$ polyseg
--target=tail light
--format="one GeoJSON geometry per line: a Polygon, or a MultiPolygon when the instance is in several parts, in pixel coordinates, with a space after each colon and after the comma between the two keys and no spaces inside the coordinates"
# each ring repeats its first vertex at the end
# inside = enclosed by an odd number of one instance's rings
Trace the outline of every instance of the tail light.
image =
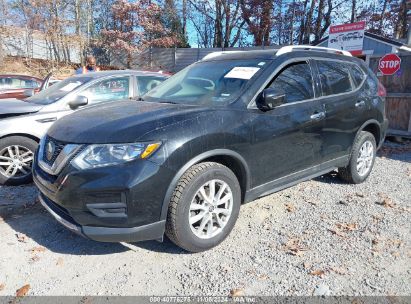
{"type": "Polygon", "coordinates": [[[379,81],[378,82],[378,96],[382,97],[386,97],[386,89],[383,84],[379,81]]]}

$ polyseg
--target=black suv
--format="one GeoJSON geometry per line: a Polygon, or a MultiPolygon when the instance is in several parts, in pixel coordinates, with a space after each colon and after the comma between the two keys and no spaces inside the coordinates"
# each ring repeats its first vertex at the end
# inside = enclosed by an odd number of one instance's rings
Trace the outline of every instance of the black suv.
{"type": "Polygon", "coordinates": [[[231,231],[237,219],[241,204],[337,169],[343,179],[352,183],[361,183],[368,177],[373,166],[377,148],[382,144],[387,126],[384,110],[384,89],[362,61],[337,50],[305,47],[285,47],[276,52],[272,50],[240,52],[215,53],[181,71],[142,97],[141,102],[113,103],[78,111],[56,122],[41,141],[33,166],[34,180],[41,192],[40,199],[45,208],[67,228],[93,240],[110,242],[152,240],[162,240],[164,233],[176,244],[189,251],[195,252],[209,249],[223,241],[231,231]]]}

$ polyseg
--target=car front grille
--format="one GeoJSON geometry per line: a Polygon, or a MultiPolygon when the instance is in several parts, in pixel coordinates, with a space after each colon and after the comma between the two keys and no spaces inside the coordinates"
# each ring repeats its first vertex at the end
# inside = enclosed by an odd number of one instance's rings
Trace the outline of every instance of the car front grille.
{"type": "Polygon", "coordinates": [[[44,143],[42,159],[48,166],[52,167],[59,154],[60,154],[63,149],[65,145],[64,143],[56,140],[48,136],[46,136],[44,143]],[[48,145],[52,145],[54,148],[52,153],[50,154],[48,150],[48,145]]]}
{"type": "Polygon", "coordinates": [[[39,165],[41,169],[49,174],[54,175],[58,175],[64,167],[68,164],[70,160],[83,150],[84,145],[66,143],[55,139],[47,135],[41,140],[38,155],[38,159],[39,165]]]}

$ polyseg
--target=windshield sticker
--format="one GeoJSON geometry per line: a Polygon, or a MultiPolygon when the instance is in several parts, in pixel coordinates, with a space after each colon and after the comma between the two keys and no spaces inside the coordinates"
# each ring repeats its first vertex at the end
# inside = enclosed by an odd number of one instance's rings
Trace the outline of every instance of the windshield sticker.
{"type": "Polygon", "coordinates": [[[77,82],[70,83],[61,88],[60,87],[60,91],[62,91],[69,92],[73,90],[82,84],[80,83],[82,82],[77,81],[77,82]]]}
{"type": "Polygon", "coordinates": [[[234,67],[233,69],[224,76],[224,78],[229,78],[244,79],[248,80],[252,78],[255,73],[257,73],[260,68],[256,67],[234,67]]]}
{"type": "Polygon", "coordinates": [[[258,63],[259,66],[263,66],[265,63],[266,62],[262,62],[258,63]]]}

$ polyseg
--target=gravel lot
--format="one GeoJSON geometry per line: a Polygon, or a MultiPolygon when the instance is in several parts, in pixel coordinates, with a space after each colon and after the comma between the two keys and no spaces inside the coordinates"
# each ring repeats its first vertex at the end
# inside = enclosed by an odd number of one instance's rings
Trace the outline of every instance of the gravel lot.
{"type": "Polygon", "coordinates": [[[401,144],[387,143],[379,153],[373,173],[366,183],[354,186],[342,183],[333,173],[260,199],[243,206],[235,228],[227,240],[214,250],[196,254],[189,254],[176,247],[168,240],[163,243],[147,242],[132,244],[131,249],[120,244],[107,244],[86,240],[70,232],[56,222],[36,201],[36,189],[31,185],[20,187],[0,187],[0,295],[15,295],[17,289],[25,286],[28,295],[231,295],[328,295],[411,295],[411,142],[401,144]]]}

